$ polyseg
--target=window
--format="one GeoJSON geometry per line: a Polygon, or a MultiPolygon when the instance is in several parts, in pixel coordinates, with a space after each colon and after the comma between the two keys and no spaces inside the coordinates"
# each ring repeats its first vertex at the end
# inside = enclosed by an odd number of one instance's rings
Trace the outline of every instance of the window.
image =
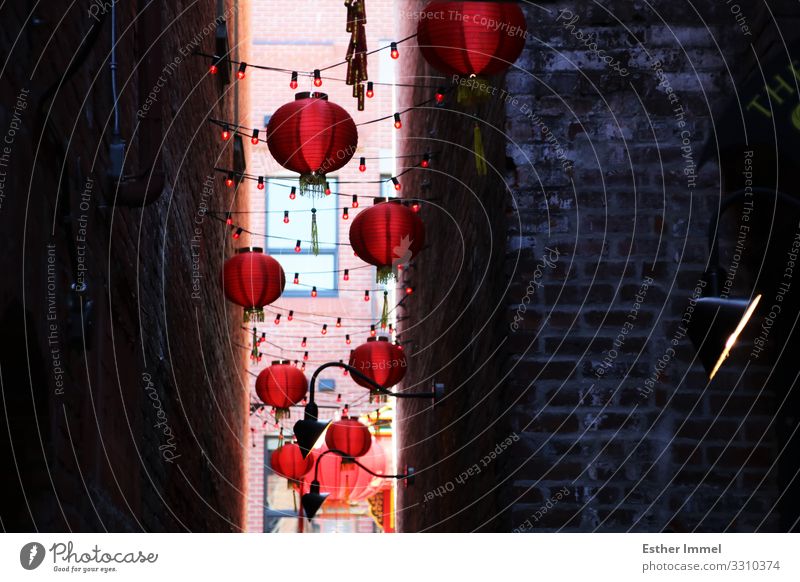
{"type": "MultiPolygon", "coordinates": [[[[296,181],[283,178],[270,178],[265,185],[267,217],[266,215],[267,252],[282,264],[288,280],[283,296],[290,297],[308,297],[312,286],[316,286],[320,297],[338,296],[338,278],[335,272],[338,268],[338,246],[339,196],[334,194],[313,200],[309,197],[299,195],[299,187],[295,200],[289,198],[291,186],[296,185],[296,181]],[[311,251],[311,240],[312,208],[316,208],[319,243],[319,253],[316,257],[311,251]],[[301,253],[294,252],[297,239],[301,240],[301,253]],[[299,285],[293,283],[294,273],[299,273],[299,285]],[[289,223],[284,222],[284,211],[289,211],[289,223]]],[[[338,185],[336,179],[328,178],[331,191],[336,192],[338,185]]]]}
{"type": "Polygon", "coordinates": [[[336,387],[336,381],[333,379],[319,379],[317,386],[318,392],[334,392],[336,387]]]}
{"type": "Polygon", "coordinates": [[[381,182],[380,187],[380,196],[388,199],[396,196],[397,192],[394,187],[394,185],[391,180],[392,176],[388,174],[381,174],[380,178],[381,182]]]}

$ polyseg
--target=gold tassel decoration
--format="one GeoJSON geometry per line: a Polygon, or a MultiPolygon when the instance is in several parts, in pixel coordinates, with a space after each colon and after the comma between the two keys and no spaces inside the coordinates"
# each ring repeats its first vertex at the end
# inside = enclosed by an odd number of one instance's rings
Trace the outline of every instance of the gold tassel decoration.
{"type": "Polygon", "coordinates": [[[313,199],[319,198],[324,195],[324,187],[326,180],[325,174],[302,174],[299,179],[300,193],[303,196],[309,196],[313,199]]]}
{"type": "Polygon", "coordinates": [[[250,358],[253,363],[257,362],[260,356],[260,353],[258,347],[259,345],[257,333],[257,329],[254,327],[252,331],[252,346],[250,358]]]}
{"type": "Polygon", "coordinates": [[[477,122],[474,124],[473,137],[473,146],[476,168],[478,175],[485,176],[487,173],[487,169],[481,131],[479,124],[477,122]]]}
{"type": "Polygon", "coordinates": [[[358,83],[357,88],[358,111],[363,111],[365,108],[365,89],[363,83],[358,83]]]}
{"type": "Polygon", "coordinates": [[[461,105],[470,106],[476,106],[487,103],[490,99],[492,94],[490,90],[490,85],[487,78],[471,75],[469,81],[464,83],[459,83],[456,93],[457,102],[461,105]]]}
{"type": "Polygon", "coordinates": [[[365,0],[346,0],[344,4],[347,9],[347,20],[346,29],[351,35],[345,59],[347,63],[346,77],[345,81],[347,85],[353,85],[353,97],[359,100],[359,110],[363,110],[362,99],[357,88],[367,79],[367,47],[365,26],[366,22],[365,0]]]}
{"type": "Polygon", "coordinates": [[[312,252],[316,257],[319,253],[319,238],[317,220],[316,212],[317,212],[316,208],[312,208],[311,233],[311,238],[312,252]]]}
{"type": "Polygon", "coordinates": [[[383,304],[382,313],[380,321],[381,328],[385,329],[388,323],[389,312],[388,299],[388,291],[383,291],[383,304]]]}

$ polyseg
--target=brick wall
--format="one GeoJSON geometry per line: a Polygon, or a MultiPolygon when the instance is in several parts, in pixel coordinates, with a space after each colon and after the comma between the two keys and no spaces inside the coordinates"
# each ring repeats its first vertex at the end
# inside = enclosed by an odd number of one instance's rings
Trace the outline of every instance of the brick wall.
{"type": "MultiPolygon", "coordinates": [[[[796,526],[797,507],[782,495],[796,470],[796,438],[779,426],[796,421],[778,401],[791,394],[797,366],[784,362],[772,367],[747,363],[746,350],[737,350],[715,380],[708,384],[689,341],[681,336],[678,326],[707,264],[706,228],[721,197],[720,169],[713,161],[697,166],[704,143],[712,135],[711,116],[731,95],[730,63],[747,61],[749,38],[725,3],[655,5],[644,2],[614,2],[593,6],[550,1],[541,7],[525,6],[529,33],[523,54],[499,85],[508,92],[478,110],[491,163],[488,177],[478,178],[473,171],[463,108],[450,101],[446,110],[417,110],[408,129],[446,152],[429,175],[431,203],[424,212],[431,247],[417,260],[413,275],[420,289],[409,309],[416,349],[409,367],[411,383],[433,374],[447,382],[451,394],[441,410],[431,413],[414,404],[401,403],[401,460],[424,468],[416,487],[401,491],[399,520],[404,531],[544,530],[785,530],[796,526]],[[627,75],[591,56],[576,33],[595,34],[595,41],[627,75]],[[499,444],[511,435],[520,439],[504,447],[499,444]]],[[[741,7],[760,45],[775,46],[776,30],[760,5],[741,7]]],[[[759,275],[755,259],[763,247],[754,242],[735,284],[747,294],[759,275]]],[[[416,54],[403,63],[406,79],[435,75],[416,54]]],[[[402,37],[416,29],[412,18],[401,18],[402,37]]],[[[770,3],[782,15],[797,15],[787,3],[770,3]]],[[[425,3],[406,2],[400,12],[412,13],[425,3]]],[[[731,243],[722,260],[729,269],[731,243]]],[[[406,98],[420,100],[424,90],[406,98]]]]}
{"type": "MultiPolygon", "coordinates": [[[[159,199],[144,209],[114,206],[114,192],[107,177],[112,122],[109,62],[110,18],[82,3],[66,10],[62,3],[44,2],[30,15],[28,2],[10,2],[2,6],[4,74],[0,120],[4,132],[17,125],[0,213],[3,248],[9,249],[0,294],[3,334],[2,356],[3,418],[10,419],[10,432],[3,429],[1,464],[7,479],[0,514],[3,529],[58,531],[239,531],[243,526],[247,406],[244,352],[230,345],[240,323],[240,312],[225,301],[218,280],[224,258],[233,251],[228,232],[203,212],[231,205],[230,195],[210,168],[231,156],[231,145],[221,146],[216,132],[203,122],[206,116],[223,117],[246,105],[246,96],[207,77],[208,62],[189,56],[193,47],[213,53],[217,3],[207,0],[196,3],[155,3],[162,19],[163,41],[163,86],[141,118],[161,119],[159,143],[166,180],[159,199]],[[29,90],[27,106],[15,122],[14,109],[23,88],[29,90]],[[87,290],[81,297],[70,288],[83,271],[87,290]],[[193,254],[199,253],[199,271],[193,270],[193,254]],[[74,75],[68,70],[71,57],[78,63],[74,75]],[[91,315],[81,325],[81,307],[91,315]]],[[[123,172],[147,175],[150,150],[132,137],[137,111],[147,100],[138,87],[143,68],[135,66],[146,48],[143,18],[136,19],[136,3],[119,3],[118,8],[118,49],[121,135],[132,145],[123,172]]],[[[232,2],[224,2],[233,47],[237,24],[232,2]]],[[[237,18],[247,19],[245,7],[237,18]]]]}

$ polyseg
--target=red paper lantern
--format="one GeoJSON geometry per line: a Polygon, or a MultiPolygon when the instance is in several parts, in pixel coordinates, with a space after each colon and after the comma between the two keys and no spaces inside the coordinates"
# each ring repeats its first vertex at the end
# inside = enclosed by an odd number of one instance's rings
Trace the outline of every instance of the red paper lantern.
{"type": "Polygon", "coordinates": [[[513,2],[443,1],[434,1],[429,3],[423,11],[426,17],[419,20],[417,35],[419,47],[425,59],[435,68],[443,73],[464,76],[487,76],[500,73],[516,61],[524,47],[527,26],[524,15],[519,5],[513,2]]]}
{"type": "Polygon", "coordinates": [[[313,469],[316,458],[313,452],[304,460],[298,444],[290,443],[282,446],[271,453],[271,466],[274,472],[292,481],[299,481],[313,469]]]}
{"type": "Polygon", "coordinates": [[[424,225],[418,215],[395,199],[386,203],[383,198],[376,198],[374,206],[361,212],[352,222],[349,233],[350,243],[359,258],[378,267],[377,278],[378,282],[385,283],[392,275],[397,265],[405,265],[423,249],[425,238],[424,225]]]}
{"type": "MultiPolygon", "coordinates": [[[[333,453],[322,456],[319,462],[318,477],[321,492],[329,494],[328,501],[361,501],[376,491],[376,485],[380,483],[380,478],[375,477],[354,463],[348,463],[341,457],[333,453]]],[[[386,473],[386,458],[383,448],[376,442],[372,442],[368,452],[362,457],[357,460],[374,472],[380,474],[386,473]]],[[[318,457],[328,450],[329,446],[325,445],[317,451],[318,457]]]]}
{"type": "Polygon", "coordinates": [[[256,392],[259,398],[267,405],[276,408],[275,418],[288,417],[289,407],[296,404],[302,400],[306,394],[308,387],[308,382],[303,372],[287,360],[273,361],[270,366],[261,371],[256,380],[256,392]]]}
{"type": "Polygon", "coordinates": [[[335,422],[328,427],[326,434],[325,442],[328,448],[340,451],[351,457],[362,457],[369,451],[371,444],[372,437],[368,427],[354,418],[350,417],[344,417],[340,420],[335,422]]]}
{"type": "Polygon", "coordinates": [[[280,297],[285,286],[285,275],[283,269],[277,260],[263,253],[263,248],[240,248],[236,255],[226,260],[223,270],[223,282],[224,292],[228,300],[244,307],[244,321],[264,321],[263,306],[270,304],[280,297]]]}
{"type": "MultiPolygon", "coordinates": [[[[405,376],[407,365],[405,353],[400,347],[389,342],[387,337],[369,337],[366,342],[353,350],[350,359],[350,366],[355,368],[385,389],[398,384],[405,376]]],[[[362,387],[373,389],[372,385],[353,375],[354,381],[362,387]]]]}
{"type": "Polygon", "coordinates": [[[349,114],[340,106],[329,102],[326,94],[305,92],[296,94],[295,101],[285,104],[276,110],[270,119],[267,129],[267,141],[271,154],[281,166],[300,174],[301,194],[311,190],[312,195],[321,195],[325,185],[325,175],[341,168],[351,159],[357,149],[358,133],[355,124],[349,114]]]}

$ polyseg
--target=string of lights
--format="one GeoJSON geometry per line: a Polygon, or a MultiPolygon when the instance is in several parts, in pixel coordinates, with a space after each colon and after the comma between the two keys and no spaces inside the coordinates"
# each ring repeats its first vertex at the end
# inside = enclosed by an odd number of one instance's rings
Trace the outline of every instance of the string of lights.
{"type": "MultiPolygon", "coordinates": [[[[305,239],[295,239],[291,237],[261,233],[251,230],[234,222],[232,217],[223,218],[209,213],[209,218],[225,223],[232,231],[232,238],[239,239],[243,233],[249,234],[250,236],[261,237],[268,239],[291,241],[295,240],[295,245],[294,249],[297,254],[301,253],[303,249],[303,244],[313,245],[316,241],[305,239]]],[[[349,243],[341,242],[323,242],[317,241],[316,244],[327,246],[352,247],[349,243]]],[[[345,272],[344,280],[349,280],[349,269],[343,269],[337,272],[345,272]]]]}
{"type": "MultiPolygon", "coordinates": [[[[274,314],[279,312],[270,310],[281,310],[281,313],[286,312],[292,313],[292,319],[295,313],[308,316],[326,318],[337,317],[339,316],[332,316],[329,314],[322,314],[311,312],[301,311],[282,307],[272,304],[264,308],[267,311],[274,314]]],[[[374,322],[376,318],[342,316],[342,320],[359,321],[365,321],[374,322]]],[[[404,295],[390,311],[390,313],[401,307],[409,295],[404,295]]],[[[404,316],[396,318],[397,321],[402,321],[407,318],[404,316]]]]}
{"type": "MultiPolygon", "coordinates": [[[[259,190],[265,189],[266,177],[223,168],[215,167],[215,172],[226,174],[226,185],[231,188],[237,185],[237,181],[256,181],[259,190]]],[[[396,175],[385,179],[373,181],[341,181],[337,183],[360,184],[380,184],[392,182],[396,191],[401,190],[402,186],[398,180],[406,173],[417,168],[426,169],[430,167],[430,160],[423,160],[419,165],[407,167],[396,175]]],[[[333,195],[343,197],[352,197],[352,208],[357,208],[359,197],[369,200],[385,199],[385,196],[367,196],[342,192],[335,192],[328,187],[324,190],[326,196],[333,195]]],[[[289,200],[295,200],[297,195],[297,186],[279,182],[289,178],[270,178],[270,184],[290,189],[289,200]]],[[[403,197],[403,200],[408,201],[421,200],[421,199],[403,197]]]]}
{"type": "MultiPolygon", "coordinates": [[[[320,337],[327,339],[345,339],[347,345],[351,344],[350,335],[358,335],[362,333],[368,333],[370,336],[375,337],[380,326],[383,331],[384,327],[380,322],[380,318],[351,318],[344,316],[311,314],[330,321],[323,322],[296,317],[294,310],[290,310],[285,320],[289,322],[295,321],[315,326],[320,328],[320,337]],[[371,322],[369,328],[365,328],[351,331],[345,335],[335,334],[330,334],[328,331],[329,327],[337,329],[349,327],[343,323],[345,320],[354,321],[361,321],[366,320],[371,322]]],[[[274,316],[273,321],[276,326],[280,325],[282,319],[283,313],[272,311],[267,312],[274,316]]],[[[393,313],[401,306],[405,297],[392,308],[388,310],[388,315],[393,313]]],[[[396,332],[392,323],[387,323],[388,334],[393,336],[396,332]]],[[[262,338],[266,339],[266,332],[262,329],[261,334],[262,338]]],[[[307,337],[301,342],[302,343],[307,343],[307,337]]],[[[243,327],[244,330],[250,331],[250,328],[243,327]]],[[[406,318],[398,318],[398,322],[406,318]]]]}
{"type": "MultiPolygon", "coordinates": [[[[318,87],[322,85],[322,80],[348,83],[346,79],[327,76],[323,76],[322,72],[331,70],[348,63],[347,59],[342,61],[310,71],[252,63],[233,59],[228,54],[222,55],[211,54],[200,51],[194,51],[193,55],[206,59],[210,59],[209,73],[213,75],[217,74],[220,65],[227,63],[237,68],[236,78],[240,80],[245,79],[247,68],[285,74],[290,75],[290,88],[294,90],[297,86],[298,76],[307,77],[314,80],[314,85],[318,87]]],[[[400,57],[398,46],[416,37],[416,33],[402,39],[364,53],[364,57],[390,49],[393,60],[400,57]]],[[[370,82],[369,85],[396,87],[427,88],[435,88],[428,85],[405,83],[370,82]]]]}
{"type": "MultiPolygon", "coordinates": [[[[394,125],[397,130],[402,129],[402,124],[401,115],[413,110],[420,108],[434,102],[438,105],[442,105],[446,94],[450,92],[453,88],[437,88],[434,96],[425,100],[385,116],[357,123],[356,127],[367,125],[390,119],[394,119],[394,125]]],[[[255,145],[268,141],[260,136],[261,128],[253,128],[230,122],[213,118],[208,118],[207,121],[223,128],[221,136],[223,141],[227,141],[233,133],[245,137],[249,137],[252,144],[255,145]]],[[[371,91],[369,88],[366,93],[370,96],[371,91]]],[[[367,83],[372,86],[372,81],[367,83]]]]}

